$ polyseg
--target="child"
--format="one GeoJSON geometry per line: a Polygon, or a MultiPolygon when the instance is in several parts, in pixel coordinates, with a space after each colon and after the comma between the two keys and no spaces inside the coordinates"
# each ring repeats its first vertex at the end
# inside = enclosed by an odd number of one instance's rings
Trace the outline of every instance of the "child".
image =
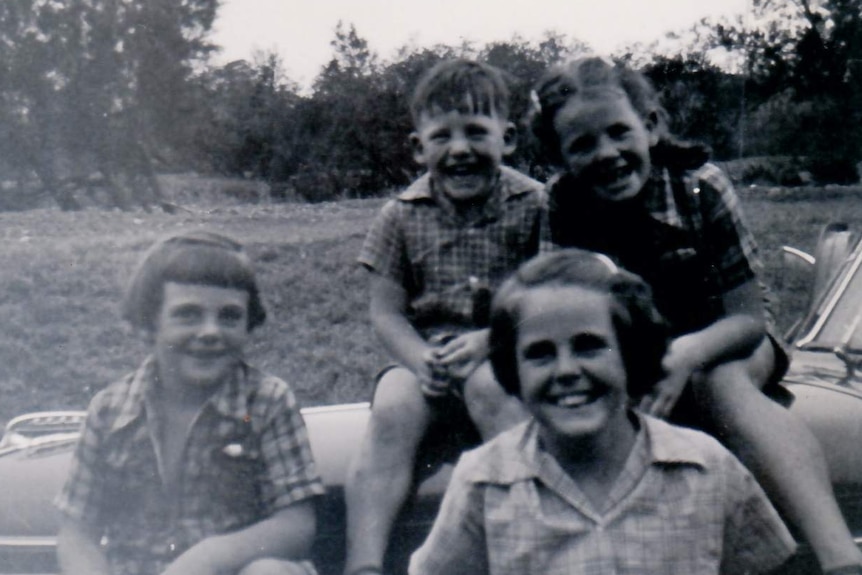
{"type": "Polygon", "coordinates": [[[136,371],[98,393],[92,400],[68,479],[57,504],[64,516],[57,545],[62,572],[117,575],[262,574],[296,575],[315,573],[307,560],[316,528],[315,498],[323,492],[293,392],[283,381],[246,365],[242,351],[251,331],[266,318],[251,261],[238,243],[215,233],[193,231],[161,240],[145,255],[131,280],[124,301],[124,317],[145,336],[153,352],[136,371]]]}
{"type": "Polygon", "coordinates": [[[508,91],[500,70],[477,62],[456,60],[442,62],[428,71],[416,88],[411,107],[415,130],[410,136],[415,158],[428,172],[386,205],[367,236],[359,261],[371,271],[371,320],[384,345],[397,363],[379,375],[368,431],[347,482],[348,538],[346,573],[380,573],[388,538],[397,514],[409,494],[417,453],[475,444],[524,417],[521,405],[499,388],[487,363],[487,303],[481,300],[519,265],[538,252],[543,208],[542,186],[500,163],[514,148],[515,127],[508,120],[508,91]]]}
{"type": "Polygon", "coordinates": [[[782,564],[793,553],[794,541],[754,479],[730,453],[704,433],[674,426],[631,410],[629,405],[661,376],[667,329],[652,303],[649,289],[637,276],[620,270],[604,255],[573,249],[542,255],[522,266],[493,299],[491,331],[493,371],[506,391],[520,396],[533,419],[499,435],[495,440],[461,456],[431,534],[411,560],[410,575],[504,574],[535,575],[586,573],[632,575],[683,573],[732,575],[764,573],[782,564]]]}
{"type": "Polygon", "coordinates": [[[812,545],[824,570],[845,567],[844,573],[862,573],[862,554],[855,546],[833,497],[821,448],[806,426],[761,391],[780,391],[778,384],[788,361],[764,304],[765,289],[755,275],[760,265],[751,236],[742,222],[738,201],[726,176],[708,162],[705,148],[676,141],[667,133],[666,116],[653,89],[642,75],[597,57],[586,57],[551,69],[537,85],[533,126],[547,153],[562,169],[562,174],[548,185],[550,233],[555,244],[601,251],[624,267],[644,277],[653,290],[658,309],[670,322],[673,338],[662,363],[667,374],[644,399],[640,408],[653,415],[681,417],[715,435],[749,467],[780,509],[812,545]]]}

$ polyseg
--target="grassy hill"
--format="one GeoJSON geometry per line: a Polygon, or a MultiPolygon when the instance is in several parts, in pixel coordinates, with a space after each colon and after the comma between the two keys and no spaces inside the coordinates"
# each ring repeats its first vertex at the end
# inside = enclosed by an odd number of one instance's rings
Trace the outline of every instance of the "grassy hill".
{"type": "MultiPolygon", "coordinates": [[[[68,214],[51,209],[0,213],[0,317],[3,323],[0,332],[0,422],[28,410],[82,408],[97,390],[136,366],[146,351],[136,335],[119,320],[118,304],[126,278],[142,251],[163,234],[206,226],[244,241],[257,265],[271,318],[253,337],[249,352],[251,362],[292,382],[304,406],[369,399],[374,373],[386,362],[367,323],[367,275],[354,262],[366,230],[381,205],[381,200],[355,201],[311,205],[303,204],[244,205],[210,198],[190,203],[176,215],[157,213],[125,213],[92,209],[68,214]]],[[[780,323],[785,328],[799,312],[805,298],[805,280],[799,274],[783,273],[779,251],[782,243],[812,251],[821,225],[837,218],[862,231],[862,194],[857,190],[752,190],[740,192],[750,225],[758,239],[767,267],[766,277],[782,299],[780,323]]]]}

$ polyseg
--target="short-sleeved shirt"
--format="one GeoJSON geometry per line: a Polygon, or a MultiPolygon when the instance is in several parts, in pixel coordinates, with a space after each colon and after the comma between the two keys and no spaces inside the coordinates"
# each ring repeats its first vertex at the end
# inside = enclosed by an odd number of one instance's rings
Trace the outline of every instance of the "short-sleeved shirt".
{"type": "Polygon", "coordinates": [[[154,358],[147,358],[135,372],[99,392],[91,402],[66,484],[56,503],[64,514],[100,532],[107,557],[115,575],[156,575],[185,550],[205,538],[233,531],[253,524],[292,504],[322,494],[324,490],[313,460],[304,423],[292,391],[285,382],[241,363],[231,378],[212,394],[190,427],[176,480],[169,485],[162,480],[155,444],[157,414],[150,395],[157,392],[154,358]]]}
{"type": "MultiPolygon", "coordinates": [[[[695,170],[672,173],[667,168],[655,167],[641,193],[630,201],[616,202],[597,201],[582,192],[565,177],[550,183],[550,235],[555,244],[565,247],[578,247],[602,252],[614,258],[620,265],[642,276],[652,287],[657,307],[669,321],[675,334],[699,330],[723,315],[721,295],[756,277],[762,268],[754,240],[744,222],[738,199],[729,180],[722,171],[712,164],[706,164],[695,170]]],[[[768,312],[769,304],[768,290],[761,283],[768,312]]]]}
{"type": "Polygon", "coordinates": [[[509,167],[501,167],[499,178],[480,215],[469,219],[464,218],[448,200],[435,190],[429,174],[425,174],[395,198],[386,203],[367,235],[358,259],[361,264],[402,286],[408,295],[407,319],[425,338],[440,332],[458,332],[476,328],[478,313],[475,305],[477,288],[484,289],[486,294],[495,289],[522,263],[539,252],[544,204],[543,185],[509,167]]]}
{"type": "Polygon", "coordinates": [[[615,481],[602,511],[596,510],[575,482],[541,446],[534,420],[506,431],[487,444],[464,454],[456,467],[439,514],[427,541],[410,559],[410,575],[532,575],[651,575],[738,575],[764,573],[782,564],[795,550],[795,542],[762,491],[747,470],[714,439],[698,431],[680,428],[647,416],[639,416],[638,437],[621,474],[615,481]]]}

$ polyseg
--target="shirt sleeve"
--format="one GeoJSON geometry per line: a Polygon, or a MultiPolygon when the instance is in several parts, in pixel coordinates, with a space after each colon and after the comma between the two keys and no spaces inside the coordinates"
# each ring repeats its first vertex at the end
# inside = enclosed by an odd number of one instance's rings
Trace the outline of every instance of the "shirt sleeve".
{"type": "Polygon", "coordinates": [[[726,460],[725,471],[727,475],[727,499],[725,509],[724,539],[722,560],[720,573],[724,575],[747,573],[755,574],[768,572],[784,563],[793,553],[796,547],[795,541],[760,487],[748,471],[733,457],[728,454],[726,460]]]}
{"type": "Polygon", "coordinates": [[[93,526],[99,525],[105,503],[104,498],[105,490],[100,479],[105,465],[103,457],[103,439],[102,426],[100,422],[101,396],[97,395],[91,402],[88,408],[88,412],[73,454],[66,481],[60,493],[54,501],[55,506],[67,517],[93,526]]]}
{"type": "Polygon", "coordinates": [[[293,393],[285,383],[275,377],[268,382],[275,390],[266,423],[261,433],[260,448],[263,461],[263,479],[261,487],[261,499],[269,514],[298,501],[323,494],[324,488],[314,461],[305,424],[293,393]]]}
{"type": "Polygon", "coordinates": [[[402,212],[398,200],[391,200],[385,204],[380,213],[373,223],[363,243],[358,260],[365,267],[401,285],[404,283],[407,268],[404,236],[403,231],[402,212]]]}
{"type": "Polygon", "coordinates": [[[716,166],[707,164],[697,172],[692,192],[699,196],[703,221],[703,232],[705,246],[711,256],[711,262],[717,272],[713,275],[718,284],[715,288],[716,293],[725,293],[754,278],[761,268],[757,247],[753,237],[745,223],[739,200],[728,177],[716,166]]]}
{"type": "Polygon", "coordinates": [[[408,571],[409,575],[481,575],[489,573],[487,550],[484,527],[483,506],[483,486],[467,479],[468,466],[463,458],[456,466],[442,502],[440,510],[428,537],[422,546],[412,555],[408,571]]]}

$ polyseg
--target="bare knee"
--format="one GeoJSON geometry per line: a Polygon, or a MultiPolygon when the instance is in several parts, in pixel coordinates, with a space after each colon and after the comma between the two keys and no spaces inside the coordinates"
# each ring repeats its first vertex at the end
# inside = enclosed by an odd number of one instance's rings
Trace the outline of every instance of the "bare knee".
{"type": "Polygon", "coordinates": [[[496,380],[493,375],[490,365],[486,362],[481,366],[464,382],[464,399],[468,412],[485,440],[521,421],[526,417],[526,412],[518,399],[508,394],[496,380]]]}
{"type": "Polygon", "coordinates": [[[237,575],[311,575],[315,573],[309,562],[296,562],[272,558],[264,558],[253,561],[240,570],[237,575]]]}

